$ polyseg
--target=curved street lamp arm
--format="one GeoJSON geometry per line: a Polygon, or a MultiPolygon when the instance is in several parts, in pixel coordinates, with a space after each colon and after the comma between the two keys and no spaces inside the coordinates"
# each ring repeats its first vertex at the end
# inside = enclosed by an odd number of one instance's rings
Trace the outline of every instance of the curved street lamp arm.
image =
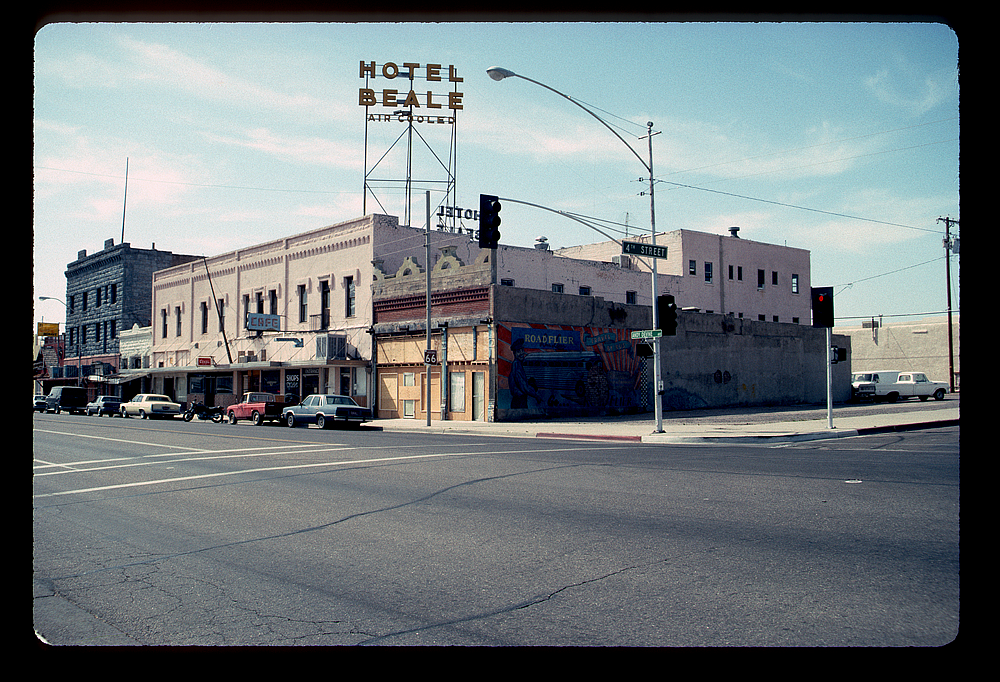
{"type": "Polygon", "coordinates": [[[503,72],[503,77],[514,76],[528,81],[547,89],[571,102],[582,109],[602,124],[620,140],[636,157],[651,174],[652,172],[650,166],[635,150],[630,144],[626,141],[605,121],[587,108],[571,97],[545,84],[524,76],[505,70],[496,69],[503,72]]]}
{"type": "MultiPolygon", "coordinates": [[[[620,246],[622,242],[591,224],[569,213],[529,202],[499,197],[498,200],[502,202],[507,202],[525,205],[555,213],[562,216],[574,220],[599,233],[620,246]]],[[[638,256],[634,256],[637,260],[651,269],[651,264],[644,259],[638,256]]]]}

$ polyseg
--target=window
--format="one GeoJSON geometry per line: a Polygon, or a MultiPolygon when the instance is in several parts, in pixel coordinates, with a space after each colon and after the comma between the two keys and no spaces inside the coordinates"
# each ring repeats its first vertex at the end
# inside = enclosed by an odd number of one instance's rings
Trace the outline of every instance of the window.
{"type": "Polygon", "coordinates": [[[761,314],[759,315],[758,316],[758,321],[766,321],[766,319],[765,315],[761,314]]]}
{"type": "Polygon", "coordinates": [[[590,296],[591,294],[591,287],[587,286],[580,286],[579,289],[579,295],[584,296],[590,296]]]}
{"type": "Polygon", "coordinates": [[[299,311],[299,322],[303,323],[307,321],[308,306],[307,305],[307,294],[305,285],[298,285],[299,311]]]}
{"type": "Polygon", "coordinates": [[[96,322],[94,326],[94,341],[98,343],[101,339],[101,322],[96,322]]]}
{"type": "Polygon", "coordinates": [[[772,271],[772,285],[774,286],[778,286],[779,282],[778,274],[776,271],[772,271]]]}
{"type": "Polygon", "coordinates": [[[743,270],[742,266],[738,266],[737,269],[737,280],[739,281],[743,281],[743,270]]]}
{"type": "Polygon", "coordinates": [[[560,293],[560,294],[564,292],[564,285],[561,283],[553,283],[552,286],[552,292],[556,293],[560,293]]]}
{"type": "Polygon", "coordinates": [[[69,309],[70,313],[74,313],[75,311],[75,304],[76,296],[72,294],[69,298],[69,309]]]}
{"type": "Polygon", "coordinates": [[[87,292],[83,292],[82,295],[82,310],[85,311],[87,310],[88,296],[87,292]]]}
{"type": "Polygon", "coordinates": [[[765,271],[762,269],[758,269],[757,286],[758,289],[763,289],[765,285],[765,271]]]}
{"type": "Polygon", "coordinates": [[[263,292],[258,292],[255,294],[256,306],[256,311],[259,315],[264,313],[264,309],[263,292]]]}
{"type": "Polygon", "coordinates": [[[626,291],[626,304],[631,305],[636,305],[637,297],[637,291],[626,291]]]}
{"type": "Polygon", "coordinates": [[[110,338],[113,339],[117,338],[117,320],[113,319],[110,322],[110,338]]]}
{"type": "Polygon", "coordinates": [[[354,317],[356,313],[356,293],[355,284],[353,276],[344,277],[345,295],[345,317],[354,317]]]}
{"type": "Polygon", "coordinates": [[[728,278],[731,282],[734,278],[734,266],[730,265],[728,267],[728,278]]]}
{"type": "Polygon", "coordinates": [[[271,315],[278,315],[278,307],[277,294],[276,290],[273,289],[269,291],[269,311],[271,315]]]}
{"type": "Polygon", "coordinates": [[[465,412],[465,381],[466,372],[449,372],[450,383],[449,390],[450,410],[453,412],[465,412]]]}
{"type": "Polygon", "coordinates": [[[165,339],[167,336],[167,309],[161,309],[161,337],[165,339]]]}
{"type": "Polygon", "coordinates": [[[713,264],[710,262],[705,262],[704,267],[704,275],[706,283],[713,283],[713,264]]]}
{"type": "Polygon", "coordinates": [[[180,338],[182,331],[182,327],[181,323],[182,319],[181,315],[182,315],[180,307],[175,307],[176,329],[176,336],[180,338]]]}
{"type": "Polygon", "coordinates": [[[689,260],[688,274],[693,276],[697,274],[696,260],[689,260]]]}
{"type": "Polygon", "coordinates": [[[322,281],[320,284],[321,298],[321,315],[320,328],[324,330],[329,328],[330,318],[329,305],[330,307],[330,287],[328,281],[322,281]]]}
{"type": "Polygon", "coordinates": [[[251,312],[250,307],[250,297],[248,293],[243,296],[243,307],[244,327],[246,326],[246,322],[248,318],[249,313],[251,312]]]}
{"type": "Polygon", "coordinates": [[[217,310],[219,317],[219,321],[218,330],[220,333],[225,331],[224,313],[224,299],[219,299],[217,302],[217,310]]]}
{"type": "Polygon", "coordinates": [[[793,294],[799,294],[799,275],[793,273],[791,277],[791,290],[793,294]]]}
{"type": "Polygon", "coordinates": [[[117,301],[117,283],[111,283],[110,286],[110,304],[115,304],[117,301]]]}
{"type": "Polygon", "coordinates": [[[207,302],[202,301],[200,304],[201,316],[201,333],[204,334],[208,333],[208,306],[207,302]]]}
{"type": "Polygon", "coordinates": [[[101,307],[102,301],[101,289],[102,288],[98,287],[95,292],[95,307],[101,307]]]}
{"type": "Polygon", "coordinates": [[[500,283],[501,286],[508,286],[513,287],[514,285],[514,279],[501,278],[500,283]]]}
{"type": "Polygon", "coordinates": [[[411,372],[403,373],[403,386],[416,386],[415,379],[415,373],[411,372]]]}

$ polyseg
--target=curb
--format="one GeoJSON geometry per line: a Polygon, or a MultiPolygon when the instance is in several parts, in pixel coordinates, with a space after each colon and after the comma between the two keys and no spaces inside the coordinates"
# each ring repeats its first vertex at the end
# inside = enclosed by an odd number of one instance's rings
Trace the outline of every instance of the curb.
{"type": "Polygon", "coordinates": [[[641,436],[627,436],[605,435],[584,434],[539,432],[535,434],[535,437],[544,438],[556,438],[580,440],[620,441],[633,442],[642,442],[645,437],[641,436]]]}

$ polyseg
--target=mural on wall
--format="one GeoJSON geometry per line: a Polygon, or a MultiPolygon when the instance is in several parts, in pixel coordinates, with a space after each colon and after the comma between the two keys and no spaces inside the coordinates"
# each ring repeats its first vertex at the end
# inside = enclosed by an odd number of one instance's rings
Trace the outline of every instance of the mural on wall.
{"type": "Polygon", "coordinates": [[[643,371],[644,361],[636,353],[636,342],[631,339],[629,329],[510,323],[497,325],[498,355],[498,375],[497,408],[501,419],[635,412],[647,410],[647,389],[643,371]]]}

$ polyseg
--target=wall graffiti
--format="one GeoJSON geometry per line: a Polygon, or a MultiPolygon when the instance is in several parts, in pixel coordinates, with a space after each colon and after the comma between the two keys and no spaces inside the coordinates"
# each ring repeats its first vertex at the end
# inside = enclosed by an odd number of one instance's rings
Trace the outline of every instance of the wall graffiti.
{"type": "Polygon", "coordinates": [[[518,419],[547,416],[593,415],[642,411],[647,409],[647,387],[644,378],[642,358],[636,354],[636,341],[631,340],[629,329],[509,323],[498,325],[498,378],[497,407],[500,419],[518,419]]]}

